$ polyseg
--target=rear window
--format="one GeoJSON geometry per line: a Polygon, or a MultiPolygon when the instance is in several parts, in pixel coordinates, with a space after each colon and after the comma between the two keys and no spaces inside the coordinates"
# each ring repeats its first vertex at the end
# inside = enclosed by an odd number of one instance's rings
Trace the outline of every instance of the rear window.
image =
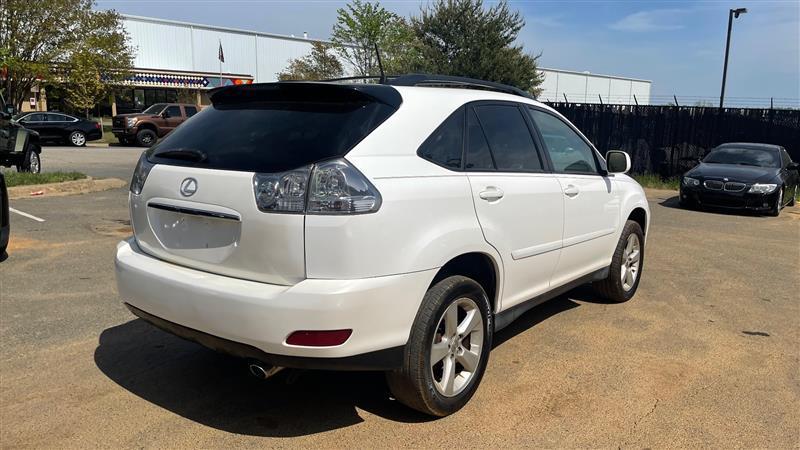
{"type": "Polygon", "coordinates": [[[290,86],[268,85],[261,90],[237,91],[213,98],[214,104],[197,113],[150,150],[148,157],[152,162],[214,169],[261,172],[274,172],[292,169],[327,159],[343,156],[394,112],[395,108],[355,90],[332,86],[308,85],[304,87],[296,84],[290,86]]]}

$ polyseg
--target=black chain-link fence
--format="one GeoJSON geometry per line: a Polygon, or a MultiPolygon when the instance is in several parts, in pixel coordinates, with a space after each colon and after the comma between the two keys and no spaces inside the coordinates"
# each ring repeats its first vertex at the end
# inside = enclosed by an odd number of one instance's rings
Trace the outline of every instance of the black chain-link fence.
{"type": "Polygon", "coordinates": [[[547,103],[564,115],[588,137],[601,152],[613,149],[624,150],[631,155],[634,173],[657,173],[665,177],[677,175],[695,165],[698,158],[717,145],[727,142],[754,142],[775,144],[784,146],[795,161],[800,161],[800,110],[735,108],[697,107],[608,105],[593,104],[547,103]]]}

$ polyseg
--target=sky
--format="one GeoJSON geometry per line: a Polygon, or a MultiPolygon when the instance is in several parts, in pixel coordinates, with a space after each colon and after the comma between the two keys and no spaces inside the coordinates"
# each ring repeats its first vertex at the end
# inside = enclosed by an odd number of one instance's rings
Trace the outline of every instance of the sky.
{"type": "MultiPolygon", "coordinates": [[[[651,80],[654,100],[677,95],[680,102],[690,104],[701,98],[712,101],[719,97],[729,8],[747,7],[748,13],[734,20],[726,92],[726,98],[775,100],[787,99],[796,105],[800,102],[800,0],[733,1],[721,0],[686,1],[582,0],[528,0],[509,2],[511,8],[520,12],[527,21],[517,40],[529,53],[540,54],[539,67],[591,72],[651,80]]],[[[298,36],[305,32],[312,38],[328,38],[336,17],[336,10],[347,2],[319,0],[96,0],[99,8],[116,10],[121,13],[298,36]]],[[[429,2],[412,0],[388,1],[380,2],[386,8],[405,17],[415,15],[429,2]]]]}

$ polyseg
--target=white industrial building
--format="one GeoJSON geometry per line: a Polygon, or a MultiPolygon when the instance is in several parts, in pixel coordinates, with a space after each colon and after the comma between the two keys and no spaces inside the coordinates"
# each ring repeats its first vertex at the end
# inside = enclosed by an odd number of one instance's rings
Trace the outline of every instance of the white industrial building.
{"type": "MultiPolygon", "coordinates": [[[[310,54],[313,42],[305,36],[289,36],[154,18],[123,15],[123,23],[135,52],[133,75],[127,83],[106,105],[101,105],[99,113],[104,115],[141,110],[154,103],[175,101],[207,104],[206,90],[222,85],[241,84],[276,81],[278,73],[286,69],[290,60],[310,54]],[[223,49],[225,63],[221,64],[218,57],[220,43],[223,49]]],[[[564,101],[565,94],[568,101],[578,103],[602,103],[648,104],[650,95],[650,81],[553,69],[542,69],[545,79],[540,99],[544,101],[564,101]]],[[[50,98],[41,98],[31,102],[30,108],[57,110],[64,107],[60,99],[41,93],[50,98]]]]}
{"type": "Polygon", "coordinates": [[[539,97],[539,101],[554,102],[589,103],[620,104],[632,105],[634,104],[645,105],[649,104],[650,99],[651,81],[617,76],[593,74],[588,72],[579,72],[547,68],[539,69],[544,75],[544,82],[540,86],[543,90],[539,97]]]}

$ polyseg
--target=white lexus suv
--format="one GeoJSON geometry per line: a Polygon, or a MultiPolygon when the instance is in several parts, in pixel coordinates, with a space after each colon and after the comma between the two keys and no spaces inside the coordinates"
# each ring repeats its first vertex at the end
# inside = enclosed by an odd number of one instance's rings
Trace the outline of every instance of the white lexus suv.
{"type": "Polygon", "coordinates": [[[226,87],[211,92],[211,104],[141,156],[132,178],[129,200],[134,236],[117,246],[116,272],[120,296],[133,314],[171,333],[220,351],[247,359],[254,374],[267,377],[284,367],[295,368],[386,371],[391,393],[404,404],[430,415],[443,416],[459,410],[477,390],[487,364],[494,334],[530,308],[581,284],[593,283],[598,294],[614,302],[632,298],[641,278],[650,213],[642,188],[627,175],[631,159],[623,152],[608,152],[606,161],[583,135],[560,114],[514,88],[478,80],[410,74],[379,84],[331,82],[285,82],[226,87]]]}

